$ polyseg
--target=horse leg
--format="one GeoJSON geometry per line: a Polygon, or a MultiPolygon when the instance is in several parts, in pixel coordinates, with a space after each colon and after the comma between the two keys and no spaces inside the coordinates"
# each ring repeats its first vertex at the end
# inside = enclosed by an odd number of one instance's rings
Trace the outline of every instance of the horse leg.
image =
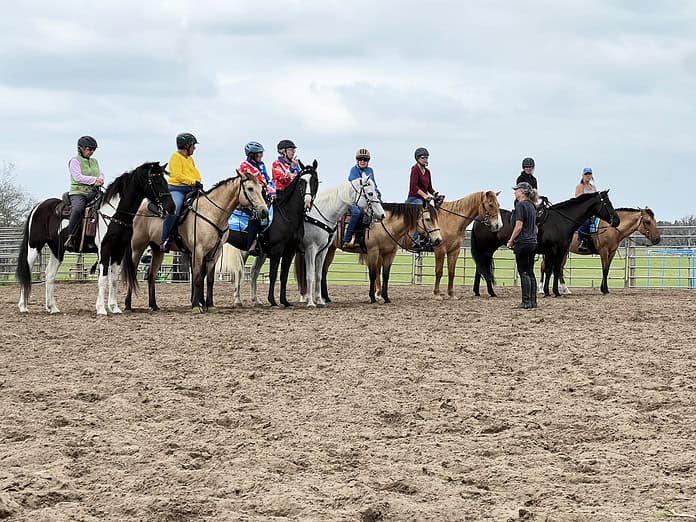
{"type": "Polygon", "coordinates": [[[29,247],[27,251],[27,256],[26,260],[18,260],[18,264],[24,262],[28,268],[29,282],[25,292],[25,285],[20,285],[20,295],[18,304],[20,313],[28,313],[28,305],[29,291],[31,287],[31,275],[33,264],[40,253],[39,249],[29,247]]]}
{"type": "Polygon", "coordinates": [[[561,293],[567,295],[571,294],[571,292],[568,288],[565,282],[564,275],[564,268],[568,258],[568,253],[562,260],[560,271],[559,282],[559,289],[561,293]]]}
{"type": "Polygon", "coordinates": [[[287,299],[287,284],[290,268],[294,255],[294,248],[287,248],[283,254],[281,263],[280,294],[280,302],[286,307],[290,307],[291,303],[287,299]]]}
{"type": "Polygon", "coordinates": [[[328,292],[327,277],[329,268],[333,261],[335,257],[336,252],[336,248],[332,243],[328,248],[325,260],[323,264],[322,271],[321,294],[324,299],[327,303],[331,302],[328,292]]]}
{"type": "Polygon", "coordinates": [[[301,252],[297,251],[295,257],[295,270],[296,280],[300,297],[299,299],[300,303],[304,303],[306,300],[307,287],[306,282],[306,267],[305,254],[301,252]]]}
{"type": "Polygon", "coordinates": [[[61,261],[51,253],[45,274],[46,278],[45,287],[46,285],[46,296],[45,309],[51,314],[60,313],[60,311],[56,304],[55,297],[55,281],[57,273],[61,263],[61,261]]]}
{"type": "Polygon", "coordinates": [[[306,280],[306,300],[308,309],[316,307],[314,299],[315,285],[316,276],[315,272],[316,258],[315,248],[312,247],[305,250],[306,280]]]}
{"type": "Polygon", "coordinates": [[[481,274],[477,267],[474,278],[473,287],[472,289],[475,296],[480,296],[480,289],[479,291],[480,286],[481,274]]]}
{"type": "Polygon", "coordinates": [[[277,278],[280,260],[280,256],[274,256],[270,258],[269,278],[268,301],[272,307],[276,307],[277,305],[274,294],[275,287],[275,283],[277,278]]]}
{"type": "Polygon", "coordinates": [[[151,262],[147,275],[148,287],[148,306],[150,311],[158,311],[159,308],[156,302],[156,295],[155,286],[156,278],[162,263],[164,255],[162,252],[157,249],[153,249],[152,253],[151,262]]]}
{"type": "Polygon", "coordinates": [[[214,304],[214,296],[215,268],[216,263],[218,259],[213,259],[207,262],[206,281],[206,297],[205,302],[206,308],[209,313],[214,313],[218,311],[214,304]]]}
{"type": "Polygon", "coordinates": [[[387,254],[381,258],[382,272],[382,281],[381,296],[386,304],[391,302],[389,296],[389,280],[391,267],[393,263],[396,254],[396,250],[392,252],[387,254]]]}
{"type": "Polygon", "coordinates": [[[326,306],[326,302],[320,292],[322,275],[323,271],[323,266],[326,255],[326,248],[317,255],[315,266],[315,284],[314,288],[317,292],[316,302],[318,306],[326,306]]]}
{"type": "Polygon", "coordinates": [[[377,278],[377,270],[378,270],[375,266],[371,265],[370,266],[368,271],[369,273],[370,286],[369,295],[370,299],[370,303],[376,303],[375,288],[375,282],[377,278]]]}
{"type": "Polygon", "coordinates": [[[612,261],[615,255],[616,251],[612,252],[606,251],[608,250],[603,250],[601,255],[602,261],[603,277],[601,287],[601,291],[604,295],[609,293],[608,284],[608,275],[612,261]]]}
{"type": "Polygon", "coordinates": [[[110,313],[117,314],[123,313],[117,303],[117,295],[120,272],[121,272],[121,265],[115,262],[111,264],[109,274],[109,280],[108,310],[112,312],[110,313]]]}
{"type": "Polygon", "coordinates": [[[436,297],[440,297],[440,283],[442,276],[443,272],[445,252],[444,249],[435,249],[435,277],[434,290],[433,292],[436,297]]]}
{"type": "Polygon", "coordinates": [[[106,316],[107,312],[105,304],[106,293],[109,286],[109,265],[106,263],[110,256],[102,250],[99,256],[103,256],[98,266],[99,273],[98,282],[98,294],[96,302],[96,311],[97,315],[102,315],[106,316]]]}
{"type": "Polygon", "coordinates": [[[554,280],[553,285],[553,293],[555,297],[560,297],[560,293],[558,287],[561,270],[561,264],[560,260],[555,259],[553,263],[552,262],[554,280]]]}
{"type": "Polygon", "coordinates": [[[258,277],[260,273],[266,258],[265,254],[259,254],[255,259],[251,271],[251,279],[250,283],[251,291],[251,298],[253,305],[257,306],[262,304],[258,296],[257,289],[257,285],[258,277]]]}
{"type": "Polygon", "coordinates": [[[447,256],[448,276],[448,296],[451,298],[455,298],[454,291],[454,283],[456,266],[459,254],[459,248],[455,248],[452,252],[449,252],[447,256]]]}
{"type": "Polygon", "coordinates": [[[203,301],[203,283],[204,275],[202,263],[197,255],[195,265],[193,263],[191,268],[192,278],[192,287],[191,307],[193,313],[205,313],[205,305],[203,301]]]}

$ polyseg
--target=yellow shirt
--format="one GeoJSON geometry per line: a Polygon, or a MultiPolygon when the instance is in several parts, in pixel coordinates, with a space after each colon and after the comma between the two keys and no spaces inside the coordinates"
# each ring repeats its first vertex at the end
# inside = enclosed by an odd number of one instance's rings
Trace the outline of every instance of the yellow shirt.
{"type": "Polygon", "coordinates": [[[169,161],[169,169],[170,175],[168,183],[175,186],[192,186],[201,181],[201,176],[191,156],[187,158],[183,156],[177,151],[172,154],[169,161]]]}

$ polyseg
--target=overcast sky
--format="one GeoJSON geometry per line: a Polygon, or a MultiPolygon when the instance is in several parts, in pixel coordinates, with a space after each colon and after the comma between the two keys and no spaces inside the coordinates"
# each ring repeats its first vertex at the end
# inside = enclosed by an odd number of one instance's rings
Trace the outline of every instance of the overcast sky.
{"type": "Polygon", "coordinates": [[[79,135],[90,134],[100,142],[96,156],[109,180],[147,160],[169,161],[178,131],[192,131],[201,143],[194,156],[206,186],[231,175],[244,158],[243,145],[253,139],[264,144],[269,168],[279,139],[295,140],[301,160],[317,159],[324,188],[346,180],[357,148],[368,147],[384,201],[404,201],[415,147],[428,147],[434,186],[452,200],[483,189],[502,190],[501,203],[509,209],[522,157],[535,157],[540,190],[555,202],[572,197],[583,167],[593,167],[599,188],[610,188],[614,206],[651,206],[659,219],[671,220],[694,214],[696,142],[696,2],[625,0],[443,1],[373,0],[315,1],[103,0],[99,2],[23,0],[4,10],[0,22],[0,116],[4,129],[0,145],[0,161],[15,163],[18,182],[38,199],[62,194],[70,184],[67,166],[79,135]]]}

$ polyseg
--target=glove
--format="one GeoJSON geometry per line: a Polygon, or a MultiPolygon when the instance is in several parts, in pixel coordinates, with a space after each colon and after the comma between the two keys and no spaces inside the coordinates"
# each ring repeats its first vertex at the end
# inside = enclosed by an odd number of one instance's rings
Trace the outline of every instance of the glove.
{"type": "Polygon", "coordinates": [[[194,186],[197,191],[203,191],[203,185],[200,181],[196,181],[194,186]]]}

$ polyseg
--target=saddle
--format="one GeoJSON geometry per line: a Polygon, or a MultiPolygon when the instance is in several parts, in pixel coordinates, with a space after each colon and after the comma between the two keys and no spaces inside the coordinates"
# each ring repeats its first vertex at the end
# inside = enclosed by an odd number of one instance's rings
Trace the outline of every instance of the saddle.
{"type": "Polygon", "coordinates": [[[345,237],[351,218],[351,213],[347,212],[338,220],[336,233],[334,239],[334,245],[337,249],[341,249],[347,252],[356,253],[367,253],[367,247],[366,242],[369,237],[369,226],[366,226],[365,219],[361,219],[355,229],[354,233],[356,240],[356,246],[352,248],[343,248],[344,239],[350,239],[345,237]]]}
{"type": "MultiPolygon", "coordinates": [[[[97,208],[103,194],[103,191],[96,191],[93,196],[88,196],[84,214],[78,230],[78,234],[80,239],[78,252],[96,252],[96,245],[95,241],[97,225],[97,208]]],[[[56,216],[62,220],[69,220],[72,208],[68,191],[62,194],[61,200],[56,207],[54,211],[56,216]]]]}

